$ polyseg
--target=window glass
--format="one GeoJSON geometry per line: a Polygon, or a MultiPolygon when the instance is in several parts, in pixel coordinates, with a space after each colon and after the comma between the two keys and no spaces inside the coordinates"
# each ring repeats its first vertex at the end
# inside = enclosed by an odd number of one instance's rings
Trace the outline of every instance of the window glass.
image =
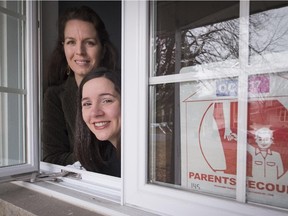
{"type": "Polygon", "coordinates": [[[0,166],[7,166],[12,165],[21,164],[26,162],[25,139],[24,134],[24,121],[23,116],[24,100],[24,96],[13,93],[0,93],[1,121],[0,120],[1,128],[1,137],[0,139],[1,143],[0,150],[1,148],[0,166]],[[5,115],[2,114],[5,113],[5,115]]]}
{"type": "Polygon", "coordinates": [[[1,64],[0,65],[1,74],[0,77],[0,85],[3,87],[15,88],[16,89],[20,88],[24,88],[23,83],[25,83],[23,80],[23,58],[24,34],[23,30],[24,26],[24,21],[15,17],[12,17],[8,15],[4,14],[0,12],[0,16],[1,30],[5,34],[1,34],[0,39],[1,56],[0,59],[1,64]]]}
{"type": "Polygon", "coordinates": [[[267,66],[267,64],[280,64],[276,67],[281,67],[286,60],[285,60],[288,47],[288,28],[287,24],[288,16],[288,6],[287,2],[277,2],[273,3],[269,2],[252,2],[250,8],[251,8],[249,22],[249,44],[250,64],[254,66],[267,66]]]}
{"type": "Polygon", "coordinates": [[[288,73],[284,73],[262,74],[252,75],[248,77],[250,82],[249,89],[250,98],[248,104],[248,132],[247,149],[248,153],[247,158],[247,200],[282,207],[288,207],[287,203],[288,199],[287,193],[288,193],[287,183],[288,177],[288,123],[287,119],[288,97],[287,91],[288,85],[288,73]]]}
{"type": "Polygon", "coordinates": [[[287,94],[288,84],[287,65],[287,21],[287,2],[251,2],[250,7],[240,7],[239,1],[219,2],[212,1],[166,2],[161,1],[151,4],[152,17],[151,24],[152,28],[151,39],[153,45],[150,52],[149,105],[149,168],[148,182],[205,194],[218,195],[235,199],[287,208],[288,155],[287,94]],[[245,195],[239,199],[241,195],[239,191],[245,191],[245,195]],[[249,20],[245,14],[250,14],[249,20]]]}
{"type": "Polygon", "coordinates": [[[9,13],[13,12],[11,13],[15,12],[20,15],[21,14],[25,14],[25,5],[24,7],[25,1],[0,1],[0,6],[12,12],[9,12],[9,13]]]}
{"type": "Polygon", "coordinates": [[[161,76],[172,74],[193,74],[189,81],[177,83],[168,83],[151,85],[150,90],[150,182],[162,184],[167,183],[175,186],[206,193],[220,194],[226,196],[235,198],[236,151],[237,141],[233,136],[237,127],[237,77],[230,77],[231,73],[239,68],[238,52],[239,24],[239,2],[193,2],[158,2],[155,6],[156,13],[155,18],[156,25],[153,34],[155,42],[154,53],[152,62],[156,62],[151,75],[161,76]],[[230,120],[231,114],[235,117],[230,120]],[[199,81],[199,76],[204,78],[199,81]],[[212,10],[209,4],[213,4],[212,10]],[[209,79],[209,73],[213,78],[209,79]],[[217,74],[224,78],[218,78],[217,74]]]}
{"type": "Polygon", "coordinates": [[[167,2],[158,2],[155,8],[154,25],[155,26],[152,37],[155,42],[154,59],[156,61],[152,72],[152,76],[158,76],[179,73],[181,67],[193,66],[208,63],[237,59],[238,55],[239,20],[239,4],[237,1],[227,2],[192,1],[180,2],[175,1],[167,2]]]}
{"type": "Polygon", "coordinates": [[[265,2],[260,4],[259,2],[253,2],[250,4],[249,41],[249,64],[259,68],[260,74],[249,75],[249,90],[247,137],[247,199],[250,201],[282,207],[288,208],[288,190],[287,186],[288,176],[288,135],[288,124],[287,120],[288,96],[287,92],[288,84],[287,62],[288,44],[288,28],[287,24],[288,18],[288,6],[287,2],[265,2]],[[271,68],[278,72],[271,73],[271,68]]]}
{"type": "Polygon", "coordinates": [[[23,9],[23,2],[18,2],[0,2],[0,9],[0,54],[0,116],[0,167],[26,163],[26,149],[25,151],[26,144],[25,129],[26,121],[25,117],[26,91],[24,83],[26,82],[25,77],[24,55],[25,49],[24,50],[25,32],[24,33],[25,26],[24,17],[18,13],[14,13],[23,9]]]}
{"type": "Polygon", "coordinates": [[[237,140],[235,136],[237,132],[237,78],[231,77],[226,79],[201,80],[192,85],[189,83],[182,83],[181,86],[181,144],[182,186],[199,191],[219,194],[231,197],[235,197],[236,176],[236,171],[237,165],[236,161],[237,149],[237,140]]]}

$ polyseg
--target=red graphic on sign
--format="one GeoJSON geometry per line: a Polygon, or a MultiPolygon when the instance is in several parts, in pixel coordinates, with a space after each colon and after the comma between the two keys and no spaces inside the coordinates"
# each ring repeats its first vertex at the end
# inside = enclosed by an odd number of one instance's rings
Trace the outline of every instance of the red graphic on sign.
{"type": "MultiPolygon", "coordinates": [[[[247,163],[247,176],[260,177],[269,177],[274,176],[278,179],[286,173],[288,169],[288,110],[276,99],[271,100],[267,99],[265,100],[248,102],[248,135],[247,140],[248,150],[252,148],[256,152],[249,151],[247,163]],[[260,139],[270,142],[269,146],[265,148],[256,142],[260,139]],[[253,172],[253,168],[258,170],[258,172],[253,172]],[[264,128],[269,129],[264,133],[264,128]],[[253,176],[252,173],[253,173],[259,176],[253,176]],[[259,136],[261,133],[263,137],[259,136]],[[257,131],[259,132],[257,137],[257,131]]],[[[236,174],[237,148],[237,119],[238,112],[237,110],[238,102],[218,102],[216,103],[211,103],[208,107],[203,116],[199,128],[198,137],[199,135],[199,144],[202,154],[210,168],[215,172],[221,171],[227,174],[236,174]],[[229,107],[228,116],[224,114],[225,112],[225,103],[229,103],[229,107]],[[208,127],[214,132],[207,139],[207,131],[208,127]],[[229,118],[229,122],[225,121],[227,117],[229,118]],[[208,151],[213,152],[212,156],[208,151]],[[214,143],[210,143],[212,139],[214,143]],[[209,143],[205,143],[209,140],[209,143]]]]}

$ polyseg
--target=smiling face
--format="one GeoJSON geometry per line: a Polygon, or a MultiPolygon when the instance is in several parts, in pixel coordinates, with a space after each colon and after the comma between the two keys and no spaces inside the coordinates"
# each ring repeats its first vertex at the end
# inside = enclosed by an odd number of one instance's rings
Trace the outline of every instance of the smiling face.
{"type": "Polygon", "coordinates": [[[98,77],[88,81],[83,85],[81,105],[82,105],[82,115],[83,119],[88,127],[95,135],[100,141],[109,140],[117,149],[117,145],[120,140],[121,128],[121,112],[120,95],[115,89],[114,85],[111,81],[104,77],[98,77]]]}
{"type": "Polygon", "coordinates": [[[273,135],[272,131],[268,130],[262,130],[260,129],[257,133],[255,138],[256,142],[260,149],[268,149],[273,143],[273,135]]]}
{"type": "Polygon", "coordinates": [[[101,62],[103,48],[98,37],[97,32],[92,23],[79,20],[69,20],[66,24],[64,32],[64,50],[67,62],[69,66],[74,72],[76,81],[78,85],[86,74],[93,69],[99,67],[101,62]]]}

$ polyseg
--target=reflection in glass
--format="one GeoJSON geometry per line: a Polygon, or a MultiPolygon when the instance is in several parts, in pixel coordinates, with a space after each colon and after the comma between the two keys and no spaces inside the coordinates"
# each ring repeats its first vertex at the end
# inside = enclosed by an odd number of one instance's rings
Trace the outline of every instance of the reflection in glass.
{"type": "Polygon", "coordinates": [[[177,173],[174,173],[174,157],[175,141],[174,143],[175,131],[174,108],[175,100],[173,102],[175,85],[173,84],[165,84],[163,85],[158,85],[151,88],[151,92],[155,92],[151,96],[151,115],[150,130],[151,134],[150,137],[151,141],[150,150],[152,154],[150,164],[151,172],[150,181],[156,181],[170,183],[174,183],[174,177],[177,173]]]}
{"type": "Polygon", "coordinates": [[[206,1],[202,2],[198,1],[184,1],[182,2],[157,2],[157,25],[154,31],[155,51],[154,51],[156,63],[153,76],[159,76],[179,73],[180,69],[184,67],[215,62],[223,62],[229,60],[237,60],[239,47],[239,2],[237,1],[223,3],[206,1]],[[212,6],[212,11],[206,10],[212,6]],[[199,13],[199,8],[202,8],[201,13],[199,13]]]}
{"type": "Polygon", "coordinates": [[[238,18],[233,20],[226,21],[224,22],[216,23],[206,26],[193,29],[189,29],[182,31],[183,39],[181,65],[183,67],[215,62],[221,62],[233,59],[238,59],[238,53],[239,47],[238,43],[239,37],[239,22],[238,18]]]}
{"type": "Polygon", "coordinates": [[[24,108],[24,96],[10,93],[0,93],[0,106],[1,110],[0,115],[0,167],[4,166],[8,166],[25,163],[26,161],[26,152],[25,148],[26,144],[25,140],[24,121],[24,116],[23,112],[24,108]]]}
{"type": "Polygon", "coordinates": [[[251,14],[249,19],[250,23],[249,28],[250,36],[249,40],[250,64],[256,65],[267,64],[272,64],[273,66],[277,63],[282,61],[286,62],[286,55],[283,53],[287,53],[288,47],[288,3],[284,1],[275,3],[279,8],[271,8],[271,6],[266,10],[259,12],[260,4],[264,8],[269,6],[270,3],[256,2],[251,3],[251,9],[251,14]],[[258,13],[252,13],[254,11],[258,13]]]}

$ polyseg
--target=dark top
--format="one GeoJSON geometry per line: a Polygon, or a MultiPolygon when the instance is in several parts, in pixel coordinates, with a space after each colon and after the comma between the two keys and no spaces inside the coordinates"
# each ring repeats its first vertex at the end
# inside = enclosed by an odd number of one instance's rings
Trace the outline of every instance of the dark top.
{"type": "Polygon", "coordinates": [[[99,167],[99,171],[95,171],[99,173],[120,177],[121,175],[121,159],[115,147],[109,142],[106,143],[101,147],[105,149],[104,150],[102,156],[104,160],[106,163],[106,165],[105,165],[100,168],[99,167]]]}
{"type": "Polygon", "coordinates": [[[43,107],[43,129],[42,133],[43,143],[43,161],[56,164],[63,165],[73,164],[75,160],[73,156],[74,136],[75,126],[76,112],[77,108],[76,107],[77,93],[78,87],[74,77],[68,77],[68,79],[62,84],[58,86],[52,86],[47,89],[44,96],[43,107]]]}

